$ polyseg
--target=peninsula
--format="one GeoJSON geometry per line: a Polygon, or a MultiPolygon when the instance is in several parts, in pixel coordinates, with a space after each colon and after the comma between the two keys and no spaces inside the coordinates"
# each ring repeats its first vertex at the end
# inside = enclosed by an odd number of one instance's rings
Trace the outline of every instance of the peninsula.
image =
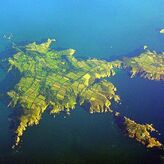
{"type": "Polygon", "coordinates": [[[131,77],[133,77],[137,74],[138,74],[142,77],[151,80],[164,80],[164,53],[162,53],[158,54],[157,52],[153,51],[146,50],[146,51],[140,54],[139,56],[131,58],[125,58],[123,64],[125,68],[129,68],[131,72],[131,77]]]}

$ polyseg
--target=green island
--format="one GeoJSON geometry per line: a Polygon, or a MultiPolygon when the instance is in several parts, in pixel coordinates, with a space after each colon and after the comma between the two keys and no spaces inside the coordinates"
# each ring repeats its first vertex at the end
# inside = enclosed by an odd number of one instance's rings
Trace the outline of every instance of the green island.
{"type": "MultiPolygon", "coordinates": [[[[23,46],[12,46],[18,52],[8,59],[9,67],[9,71],[17,69],[21,75],[20,81],[14,86],[14,88],[7,93],[11,100],[9,106],[13,108],[16,107],[20,110],[17,127],[15,130],[15,141],[13,147],[19,145],[22,136],[27,127],[39,124],[43,113],[46,111],[53,115],[57,115],[63,112],[70,114],[71,110],[75,109],[76,104],[82,105],[88,102],[89,106],[89,112],[92,113],[109,112],[115,116],[113,117],[119,117],[120,113],[110,108],[113,101],[119,104],[120,98],[117,94],[117,89],[107,78],[115,75],[117,71],[115,70],[129,67],[133,70],[132,74],[134,75],[141,71],[140,66],[147,73],[144,77],[148,77],[152,68],[156,68],[152,72],[156,71],[154,78],[147,78],[150,79],[163,79],[163,71],[159,71],[159,67],[164,70],[163,56],[152,53],[148,51],[138,57],[124,60],[117,60],[109,62],[108,61],[95,59],[79,60],[74,57],[75,51],[74,49],[58,50],[52,49],[50,46],[54,40],[48,39],[45,43],[37,44],[36,42],[23,46]],[[139,62],[144,58],[149,59],[150,56],[154,60],[150,59],[151,64],[147,64],[147,60],[143,60],[146,62],[139,62]],[[149,72],[147,70],[150,65],[149,72]]],[[[149,148],[156,147],[160,148],[164,146],[156,139],[151,136],[151,132],[156,131],[150,124],[141,125],[125,117],[123,124],[127,132],[128,136],[135,139],[148,147],[149,148]]]]}
{"type": "Polygon", "coordinates": [[[19,142],[21,137],[27,126],[38,125],[42,115],[48,107],[51,107],[50,113],[56,115],[63,111],[69,114],[70,110],[74,109],[78,98],[80,105],[84,104],[86,102],[90,103],[90,113],[99,112],[107,112],[110,108],[112,99],[117,102],[119,102],[119,96],[115,94],[116,90],[113,84],[104,79],[105,77],[109,77],[115,74],[114,68],[120,67],[120,61],[108,62],[104,61],[95,59],[89,59],[85,61],[78,61],[73,55],[76,51],[72,49],[57,51],[49,49],[52,40],[48,39],[48,41],[44,43],[40,44],[33,43],[21,48],[16,47],[18,52],[14,56],[8,60],[10,64],[9,70],[16,68],[21,72],[23,76],[15,88],[8,93],[12,100],[10,105],[13,107],[19,104],[23,110],[19,121],[20,121],[19,125],[16,130],[16,146],[19,142]],[[101,79],[96,82],[96,80],[101,79]]]}

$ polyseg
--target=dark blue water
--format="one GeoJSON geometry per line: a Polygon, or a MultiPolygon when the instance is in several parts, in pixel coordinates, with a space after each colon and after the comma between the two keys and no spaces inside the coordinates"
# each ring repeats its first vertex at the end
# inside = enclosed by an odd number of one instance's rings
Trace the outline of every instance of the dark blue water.
{"type": "MultiPolygon", "coordinates": [[[[109,60],[115,58],[120,58],[124,56],[132,56],[141,51],[144,45],[148,45],[150,49],[158,51],[164,51],[164,35],[159,34],[160,28],[164,28],[164,0],[96,0],[59,0],[30,0],[26,1],[18,0],[2,0],[0,3],[0,51],[2,56],[7,56],[5,49],[10,45],[10,41],[3,39],[4,34],[13,34],[12,41],[18,43],[25,41],[37,41],[48,38],[56,38],[56,48],[73,48],[77,50],[77,57],[89,57],[104,58],[109,60]]],[[[160,163],[159,156],[159,152],[148,150],[143,146],[123,135],[113,119],[109,114],[101,114],[91,115],[82,108],[78,107],[76,111],[72,112],[71,116],[67,118],[61,116],[54,118],[45,113],[39,126],[30,128],[25,133],[23,137],[23,142],[18,152],[10,149],[11,137],[9,129],[9,122],[8,117],[12,112],[6,107],[4,102],[0,102],[0,159],[1,163],[58,163],[70,164],[79,163],[83,164],[90,163],[160,163]]],[[[118,89],[118,93],[121,97],[122,104],[114,107],[116,110],[120,110],[125,115],[142,123],[153,123],[156,128],[161,132],[160,140],[164,142],[164,102],[164,83],[160,82],[150,81],[138,78],[130,79],[128,73],[121,71],[117,76],[111,79],[118,89]]],[[[0,82],[5,78],[4,72],[0,70],[0,82]]],[[[5,82],[4,91],[9,84],[5,82]]]]}

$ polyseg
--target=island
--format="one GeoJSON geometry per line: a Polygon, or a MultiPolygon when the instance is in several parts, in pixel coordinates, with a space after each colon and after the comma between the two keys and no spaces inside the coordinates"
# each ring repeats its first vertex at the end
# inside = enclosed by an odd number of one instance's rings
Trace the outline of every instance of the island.
{"type": "Polygon", "coordinates": [[[17,146],[20,141],[20,138],[28,126],[38,125],[43,113],[49,108],[50,114],[58,115],[61,112],[65,112],[69,114],[71,110],[75,109],[75,105],[77,104],[77,98],[80,105],[81,105],[87,102],[90,104],[89,113],[102,112],[106,112],[110,110],[111,100],[113,100],[118,103],[120,99],[116,92],[116,87],[110,82],[104,78],[116,75],[115,74],[115,68],[119,68],[121,65],[121,61],[108,62],[104,60],[91,59],[85,60],[77,60],[74,56],[75,50],[71,49],[64,50],[58,51],[50,49],[50,46],[53,40],[49,39],[44,43],[39,44],[33,43],[27,45],[23,47],[13,47],[18,51],[13,57],[8,59],[9,65],[10,63],[9,71],[13,69],[18,69],[22,75],[22,77],[19,82],[14,89],[8,92],[9,97],[10,95],[11,101],[10,106],[14,107],[19,104],[21,113],[18,126],[15,132],[16,134],[15,142],[17,146]]]}
{"type": "Polygon", "coordinates": [[[156,131],[152,124],[141,124],[137,123],[134,121],[126,117],[124,117],[124,127],[125,125],[126,132],[130,138],[135,138],[139,143],[140,141],[143,145],[147,146],[147,148],[159,147],[163,147],[163,145],[155,138],[150,135],[150,133],[154,132],[158,133],[158,131],[156,131]]]}
{"type": "Polygon", "coordinates": [[[131,119],[125,116],[121,115],[121,113],[116,111],[117,112],[113,112],[114,117],[116,122],[122,131],[131,138],[136,140],[144,145],[148,148],[158,148],[162,149],[164,148],[163,144],[158,141],[157,138],[153,137],[152,134],[153,133],[159,135],[158,131],[154,128],[152,124],[142,124],[138,123],[131,119]]]}
{"type": "Polygon", "coordinates": [[[164,28],[159,31],[161,32],[159,33],[164,34],[164,28]]]}
{"type": "MultiPolygon", "coordinates": [[[[10,98],[9,108],[18,108],[19,113],[15,119],[16,125],[14,132],[14,143],[13,148],[19,145],[22,136],[27,127],[38,125],[42,117],[42,114],[46,111],[55,116],[61,113],[70,114],[71,110],[75,110],[77,104],[82,105],[87,104],[88,110],[91,114],[97,113],[108,112],[112,114],[116,118],[120,117],[122,113],[112,110],[111,106],[113,102],[118,103],[120,102],[120,98],[117,94],[117,88],[110,81],[109,77],[115,76],[117,73],[117,69],[130,68],[133,76],[138,73],[140,73],[149,79],[163,79],[163,54],[158,56],[155,52],[147,51],[139,56],[134,58],[128,58],[121,60],[108,61],[104,60],[100,60],[93,58],[84,60],[76,58],[74,49],[66,49],[58,50],[51,48],[51,44],[54,43],[54,39],[49,39],[41,44],[34,42],[23,46],[15,45],[12,45],[16,52],[14,55],[7,60],[9,66],[8,71],[12,71],[16,70],[20,73],[21,77],[17,84],[7,93],[10,98]]],[[[151,137],[151,132],[156,131],[150,124],[142,125],[132,120],[127,117],[123,116],[122,127],[128,136],[135,139],[150,148],[157,147],[161,148],[163,145],[155,138],[151,137]]]]}

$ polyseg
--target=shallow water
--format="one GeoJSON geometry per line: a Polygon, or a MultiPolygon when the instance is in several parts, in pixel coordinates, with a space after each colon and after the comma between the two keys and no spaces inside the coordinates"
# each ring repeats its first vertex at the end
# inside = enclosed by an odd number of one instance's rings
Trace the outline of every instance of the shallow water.
{"type": "MultiPolygon", "coordinates": [[[[136,55],[142,49],[145,44],[151,49],[158,51],[164,51],[164,35],[159,34],[159,29],[164,27],[164,0],[140,0],[136,1],[132,0],[92,0],[88,1],[72,0],[49,0],[45,1],[41,0],[30,0],[26,1],[18,0],[7,0],[0,3],[0,51],[2,56],[8,55],[4,53],[5,48],[11,44],[11,41],[4,40],[2,35],[13,33],[12,41],[18,43],[25,41],[38,41],[49,37],[57,40],[55,48],[73,48],[77,50],[76,56],[84,58],[93,57],[110,60],[110,59],[136,55]]],[[[148,150],[145,147],[123,135],[117,126],[110,114],[101,114],[91,115],[85,110],[79,107],[67,119],[62,116],[55,118],[45,113],[39,126],[30,128],[25,133],[23,137],[23,142],[20,149],[16,150],[11,150],[9,146],[11,142],[11,137],[9,129],[10,120],[8,118],[12,111],[7,109],[5,102],[1,102],[0,107],[0,163],[33,163],[83,163],[160,163],[159,156],[159,152],[148,150]]],[[[121,97],[121,105],[114,106],[114,110],[119,110],[125,115],[142,123],[153,123],[156,128],[161,132],[160,140],[164,142],[164,129],[163,125],[164,121],[164,106],[163,102],[164,98],[164,84],[161,82],[150,81],[139,78],[130,79],[128,73],[121,71],[117,76],[110,79],[118,89],[118,93],[121,97]]],[[[4,80],[5,74],[0,69],[0,82],[4,80]]],[[[0,92],[3,92],[9,85],[9,83],[5,83],[0,92]]]]}

